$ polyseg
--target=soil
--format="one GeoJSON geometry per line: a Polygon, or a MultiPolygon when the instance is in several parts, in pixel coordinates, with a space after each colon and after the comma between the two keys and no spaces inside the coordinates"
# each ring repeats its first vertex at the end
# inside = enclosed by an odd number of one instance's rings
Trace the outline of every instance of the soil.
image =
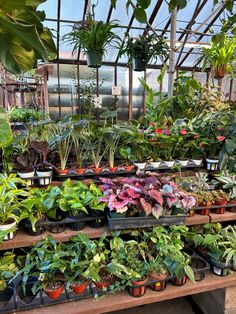
{"type": "Polygon", "coordinates": [[[150,276],[157,278],[160,280],[162,280],[166,278],[167,276],[167,272],[165,271],[164,273],[158,272],[154,272],[150,273],[150,276]]]}
{"type": "Polygon", "coordinates": [[[100,278],[100,282],[107,282],[111,281],[112,277],[113,277],[112,274],[109,273],[106,269],[102,269],[99,273],[100,278]]]}
{"type": "Polygon", "coordinates": [[[63,284],[63,282],[61,281],[54,281],[52,282],[48,282],[45,284],[45,288],[44,288],[45,290],[54,291],[60,288],[63,284]]]}

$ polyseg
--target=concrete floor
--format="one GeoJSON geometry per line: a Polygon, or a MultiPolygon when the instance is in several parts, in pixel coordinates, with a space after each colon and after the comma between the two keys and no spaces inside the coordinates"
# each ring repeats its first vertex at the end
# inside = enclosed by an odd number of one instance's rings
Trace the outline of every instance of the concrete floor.
{"type": "Polygon", "coordinates": [[[154,303],[149,305],[145,305],[140,307],[130,308],[123,310],[111,312],[111,314],[159,314],[163,313],[164,314],[198,314],[198,312],[192,310],[192,307],[189,303],[185,298],[176,298],[178,299],[174,299],[166,301],[154,303]]]}

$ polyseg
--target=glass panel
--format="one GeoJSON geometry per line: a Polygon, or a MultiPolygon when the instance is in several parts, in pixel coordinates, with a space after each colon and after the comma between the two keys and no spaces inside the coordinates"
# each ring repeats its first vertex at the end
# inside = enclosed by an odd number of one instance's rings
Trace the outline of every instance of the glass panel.
{"type": "Polygon", "coordinates": [[[121,96],[118,96],[118,119],[121,120],[128,120],[129,110],[129,69],[125,67],[117,67],[117,84],[121,86],[121,96]]]}
{"type": "Polygon", "coordinates": [[[226,100],[229,99],[230,95],[230,89],[231,77],[228,75],[226,75],[222,80],[222,89],[221,89],[223,94],[222,99],[222,100],[226,100]]]}
{"type": "Polygon", "coordinates": [[[61,8],[60,19],[62,20],[66,20],[77,21],[82,20],[83,16],[84,4],[84,0],[61,0],[61,8]]]}
{"type": "Polygon", "coordinates": [[[205,85],[207,82],[207,74],[204,72],[194,72],[194,79],[201,83],[203,85],[205,85]]]}
{"type": "Polygon", "coordinates": [[[112,94],[112,87],[114,84],[114,67],[110,66],[102,66],[99,70],[99,96],[101,97],[102,101],[102,107],[107,110],[115,110],[116,108],[116,103],[115,98],[112,94]]]}
{"type": "Polygon", "coordinates": [[[48,18],[52,18],[57,19],[57,12],[58,4],[58,0],[47,0],[46,2],[41,4],[40,6],[39,4],[38,10],[40,10],[45,11],[47,19],[48,18]]]}
{"type": "Polygon", "coordinates": [[[64,59],[77,59],[77,55],[78,53],[76,52],[73,54],[72,55],[73,45],[70,44],[63,41],[62,38],[64,35],[68,33],[72,30],[73,24],[63,23],[61,21],[60,26],[60,45],[59,54],[59,58],[64,59]]]}
{"type": "Polygon", "coordinates": [[[143,111],[144,105],[144,89],[142,85],[139,80],[139,78],[143,78],[144,76],[144,72],[137,72],[133,71],[133,78],[132,103],[132,117],[133,119],[137,119],[143,111]]]}

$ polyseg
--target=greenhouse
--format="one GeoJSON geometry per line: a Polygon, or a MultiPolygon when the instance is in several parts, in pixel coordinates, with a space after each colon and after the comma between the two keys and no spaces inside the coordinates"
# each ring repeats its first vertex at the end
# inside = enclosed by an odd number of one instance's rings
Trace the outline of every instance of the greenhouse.
{"type": "Polygon", "coordinates": [[[236,114],[236,1],[230,0],[0,0],[0,270],[0,313],[51,314],[68,313],[73,314],[126,313],[227,314],[236,313],[236,114]]]}

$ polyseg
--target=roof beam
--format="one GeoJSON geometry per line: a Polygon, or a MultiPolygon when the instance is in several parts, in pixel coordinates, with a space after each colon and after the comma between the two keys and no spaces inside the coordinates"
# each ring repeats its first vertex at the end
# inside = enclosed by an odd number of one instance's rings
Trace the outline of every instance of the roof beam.
{"type": "Polygon", "coordinates": [[[109,23],[110,21],[113,9],[113,7],[111,4],[109,10],[108,15],[106,21],[106,23],[109,23]]]}
{"type": "MultiPolygon", "coordinates": [[[[208,25],[203,32],[203,33],[207,33],[210,28],[218,18],[224,10],[225,9],[224,5],[222,5],[216,10],[215,11],[219,10],[215,16],[208,25]]],[[[178,65],[178,67],[180,67],[188,57],[191,53],[193,50],[193,48],[191,48],[183,58],[178,65]]],[[[200,35],[196,41],[197,42],[199,42],[204,36],[205,35],[200,35]]]]}
{"type": "MultiPolygon", "coordinates": [[[[83,16],[82,23],[84,23],[87,10],[88,4],[88,0],[85,0],[84,7],[83,16]]],[[[81,48],[79,47],[77,59],[78,61],[80,58],[81,48]]]]}
{"type": "MultiPolygon", "coordinates": [[[[159,12],[159,10],[163,2],[163,0],[158,0],[155,6],[149,19],[148,23],[152,25],[152,24],[154,21],[158,12],[159,12]]],[[[143,36],[146,35],[147,32],[149,27],[147,26],[149,25],[147,25],[143,33],[143,36]]]]}

